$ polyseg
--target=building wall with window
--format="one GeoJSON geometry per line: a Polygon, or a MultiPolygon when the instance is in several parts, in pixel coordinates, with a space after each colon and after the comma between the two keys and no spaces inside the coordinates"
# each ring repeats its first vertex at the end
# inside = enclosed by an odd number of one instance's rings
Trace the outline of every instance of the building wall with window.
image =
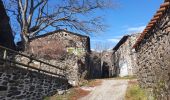
{"type": "Polygon", "coordinates": [[[67,73],[66,72],[69,82],[73,85],[77,85],[79,84],[79,80],[86,77],[89,71],[89,63],[88,59],[90,51],[90,38],[87,36],[81,35],[76,33],[70,32],[66,30],[59,30],[38,36],[35,38],[31,39],[30,44],[29,50],[34,56],[53,64],[60,67],[65,68],[67,73]]]}
{"type": "Polygon", "coordinates": [[[31,40],[30,45],[30,49],[32,53],[36,53],[37,49],[44,49],[45,52],[45,49],[51,49],[55,50],[56,48],[56,53],[58,49],[62,49],[64,51],[70,53],[68,54],[82,55],[88,52],[90,52],[90,38],[87,36],[82,35],[75,33],[64,30],[59,30],[52,32],[42,35],[39,36],[31,40]],[[44,48],[45,47],[47,48],[44,48]]]}
{"type": "Polygon", "coordinates": [[[137,53],[133,52],[132,47],[134,43],[135,45],[136,38],[140,35],[138,34],[134,34],[130,35],[124,36],[114,48],[113,51],[113,61],[114,67],[116,70],[116,72],[117,76],[121,76],[122,77],[130,75],[134,75],[136,72],[137,65],[136,64],[136,54],[137,53]]]}

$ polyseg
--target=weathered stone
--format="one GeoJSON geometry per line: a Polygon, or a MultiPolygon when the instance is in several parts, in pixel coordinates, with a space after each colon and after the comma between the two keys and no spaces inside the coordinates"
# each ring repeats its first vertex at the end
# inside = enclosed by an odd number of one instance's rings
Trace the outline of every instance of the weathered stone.
{"type": "Polygon", "coordinates": [[[136,40],[139,35],[140,34],[134,34],[130,35],[127,35],[122,38],[119,42],[113,49],[114,50],[113,53],[113,61],[114,65],[113,67],[115,70],[116,75],[115,73],[115,75],[123,77],[123,76],[134,75],[136,74],[136,71],[138,67],[137,68],[136,57],[137,57],[135,52],[132,48],[132,45],[135,44],[136,40]]]}
{"type": "Polygon", "coordinates": [[[90,64],[88,65],[90,65],[89,70],[89,78],[93,79],[94,78],[101,78],[102,74],[101,65],[101,53],[100,53],[93,51],[92,51],[90,55],[89,60],[90,64]]]}
{"type": "Polygon", "coordinates": [[[8,100],[20,100],[18,99],[27,100],[32,100],[32,98],[38,98],[34,100],[42,100],[43,97],[49,95],[51,95],[58,92],[54,90],[56,90],[60,88],[63,84],[63,86],[67,86],[68,84],[67,80],[62,78],[55,77],[40,73],[32,71],[27,71],[29,70],[18,67],[12,68],[14,67],[10,67],[5,69],[2,71],[1,69],[0,72],[4,74],[0,76],[1,80],[0,85],[0,96],[1,100],[7,99],[8,100]],[[5,75],[8,75],[12,77],[8,77],[5,75]],[[9,70],[11,70],[11,73],[9,73],[9,70]],[[28,78],[23,78],[26,77],[28,78]],[[6,74],[7,73],[9,74],[6,74]],[[35,75],[32,75],[33,74],[35,75]],[[32,77],[33,76],[35,77],[32,77]],[[18,80],[15,80],[16,79],[18,80]]]}
{"type": "Polygon", "coordinates": [[[21,92],[16,90],[14,91],[9,91],[9,94],[8,92],[7,97],[15,96],[20,94],[21,92]]]}
{"type": "Polygon", "coordinates": [[[113,55],[113,51],[111,50],[106,50],[108,51],[103,51],[101,54],[101,65],[102,77],[104,77],[104,78],[116,76],[116,70],[114,66],[113,55]]]}
{"type": "MultiPolygon", "coordinates": [[[[32,57],[36,57],[36,58],[48,63],[65,69],[65,71],[61,71],[48,65],[41,63],[41,64],[38,62],[28,58],[17,55],[16,56],[16,61],[21,62],[25,64],[28,64],[37,68],[39,68],[43,70],[47,70],[54,73],[61,74],[65,75],[68,80],[70,81],[74,81],[76,85],[78,85],[80,80],[86,77],[87,77],[87,73],[89,69],[88,54],[89,52],[90,54],[90,38],[87,36],[81,35],[76,33],[70,32],[66,30],[56,30],[58,31],[51,32],[44,35],[41,35],[35,38],[31,39],[30,44],[30,52],[32,57]]],[[[36,77],[33,72],[31,76],[32,77],[36,77]]],[[[27,80],[26,83],[29,83],[27,80]]],[[[43,84],[41,81],[40,84],[43,84]]],[[[25,75],[23,75],[24,77],[25,79],[25,75]]]]}
{"type": "Polygon", "coordinates": [[[0,91],[6,91],[7,90],[7,86],[0,86],[0,91]]]}
{"type": "Polygon", "coordinates": [[[147,34],[143,39],[138,45],[136,48],[137,54],[137,63],[139,68],[137,71],[137,76],[139,80],[140,86],[150,90],[149,92],[151,95],[152,96],[159,100],[169,100],[170,86],[170,75],[169,77],[170,69],[170,36],[169,25],[170,21],[169,17],[170,9],[169,6],[165,13],[161,18],[147,34]]]}
{"type": "Polygon", "coordinates": [[[14,87],[10,87],[9,90],[12,91],[18,90],[17,86],[12,86],[14,87]]]}

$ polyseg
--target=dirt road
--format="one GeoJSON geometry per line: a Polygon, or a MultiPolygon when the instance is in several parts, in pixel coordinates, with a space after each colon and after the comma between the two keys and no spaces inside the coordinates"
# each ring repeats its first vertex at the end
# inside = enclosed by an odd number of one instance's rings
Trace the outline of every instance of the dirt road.
{"type": "Polygon", "coordinates": [[[104,79],[106,80],[102,80],[102,84],[99,86],[97,86],[93,89],[95,90],[92,90],[90,94],[80,99],[81,100],[124,100],[125,95],[128,84],[128,80],[120,80],[108,79],[104,79]]]}

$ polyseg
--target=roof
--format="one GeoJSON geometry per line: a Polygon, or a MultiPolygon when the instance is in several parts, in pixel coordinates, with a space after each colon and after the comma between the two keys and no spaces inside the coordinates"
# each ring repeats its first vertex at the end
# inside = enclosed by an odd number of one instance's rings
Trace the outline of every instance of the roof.
{"type": "Polygon", "coordinates": [[[146,27],[140,35],[136,42],[133,46],[133,48],[136,48],[143,40],[146,35],[146,34],[150,34],[148,32],[153,29],[153,28],[157,23],[163,16],[165,12],[170,6],[170,0],[165,0],[165,2],[159,6],[161,7],[159,8],[154,16],[150,21],[146,27]]]}
{"type": "Polygon", "coordinates": [[[121,39],[113,49],[113,50],[117,51],[122,44],[125,43],[129,36],[130,35],[126,35],[121,38],[121,39]]]}
{"type": "Polygon", "coordinates": [[[51,32],[41,35],[35,37],[30,39],[31,40],[33,40],[39,38],[46,37],[46,36],[54,34],[60,32],[65,32],[78,36],[82,37],[89,38],[88,36],[79,34],[77,33],[72,32],[62,29],[61,29],[51,32]]]}

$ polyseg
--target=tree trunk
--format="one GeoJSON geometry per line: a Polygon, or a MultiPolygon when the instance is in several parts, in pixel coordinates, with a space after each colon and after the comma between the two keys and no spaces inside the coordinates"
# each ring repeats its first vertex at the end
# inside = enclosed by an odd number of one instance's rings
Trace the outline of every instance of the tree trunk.
{"type": "Polygon", "coordinates": [[[9,23],[10,20],[7,14],[4,6],[2,0],[0,0],[0,45],[13,49],[15,49],[14,36],[13,36],[11,27],[9,23]]]}
{"type": "Polygon", "coordinates": [[[24,34],[26,33],[22,32],[21,36],[22,42],[22,47],[24,51],[29,51],[29,37],[24,34]]]}

